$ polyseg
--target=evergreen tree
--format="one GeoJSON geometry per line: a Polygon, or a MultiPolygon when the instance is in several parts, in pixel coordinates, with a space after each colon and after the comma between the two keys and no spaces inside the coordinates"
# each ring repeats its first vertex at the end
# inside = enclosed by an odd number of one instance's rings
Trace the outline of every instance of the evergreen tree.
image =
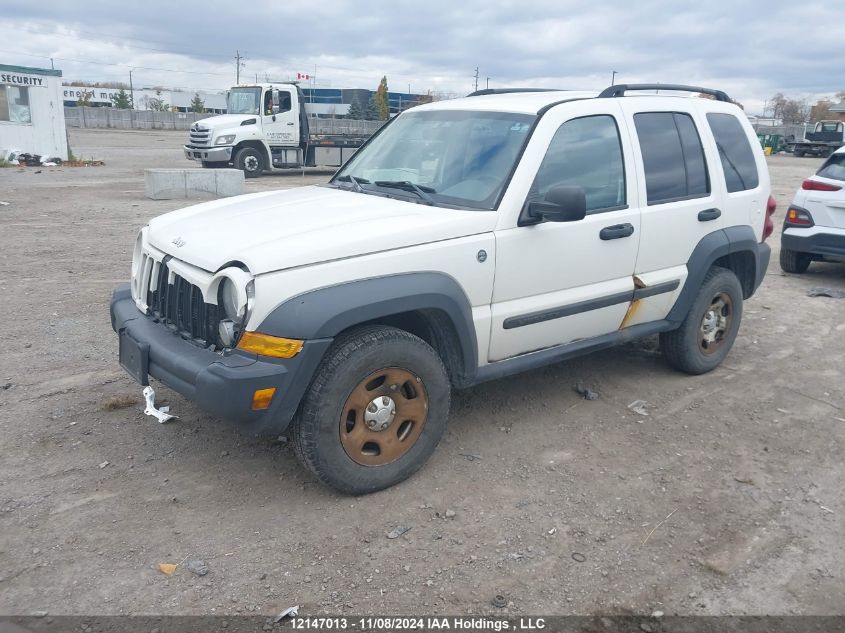
{"type": "Polygon", "coordinates": [[[129,95],[122,87],[118,92],[111,97],[112,102],[114,107],[120,109],[128,109],[131,107],[131,103],[129,95]]]}
{"type": "Polygon", "coordinates": [[[198,92],[196,92],[191,102],[190,106],[192,112],[197,113],[205,113],[205,107],[204,100],[201,99],[198,92]]]}
{"type": "Polygon", "coordinates": [[[386,76],[383,76],[380,82],[377,90],[375,94],[375,102],[378,109],[378,118],[381,120],[385,120],[389,119],[390,113],[388,90],[388,88],[386,76]]]}
{"type": "Polygon", "coordinates": [[[346,115],[347,119],[359,120],[363,120],[365,118],[365,114],[357,97],[354,97],[351,103],[348,111],[346,115]]]}
{"type": "Polygon", "coordinates": [[[367,107],[365,115],[365,119],[371,121],[376,120],[380,120],[380,114],[378,106],[376,102],[375,93],[370,98],[367,107]]]}

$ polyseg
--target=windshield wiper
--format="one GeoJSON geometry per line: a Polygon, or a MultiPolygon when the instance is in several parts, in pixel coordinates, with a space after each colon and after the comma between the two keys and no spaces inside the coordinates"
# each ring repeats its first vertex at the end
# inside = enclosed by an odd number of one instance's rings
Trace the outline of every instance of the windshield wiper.
{"type": "Polygon", "coordinates": [[[377,181],[373,184],[377,186],[389,188],[395,188],[416,193],[421,198],[431,205],[436,205],[435,201],[428,193],[436,193],[436,189],[426,186],[421,186],[409,181],[377,181]]]}
{"type": "Polygon", "coordinates": [[[338,181],[345,181],[350,182],[353,186],[355,191],[360,192],[366,192],[360,184],[368,184],[371,182],[369,180],[362,178],[355,177],[350,175],[345,175],[337,178],[338,181]]]}

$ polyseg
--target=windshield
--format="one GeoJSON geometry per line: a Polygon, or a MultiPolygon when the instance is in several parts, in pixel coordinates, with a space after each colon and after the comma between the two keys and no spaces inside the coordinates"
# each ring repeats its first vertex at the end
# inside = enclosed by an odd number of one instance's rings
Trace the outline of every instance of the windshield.
{"type": "Polygon", "coordinates": [[[402,114],[361,150],[340,170],[332,182],[336,184],[349,183],[350,188],[366,193],[375,191],[413,198],[427,204],[439,204],[480,209],[494,209],[518,156],[526,141],[535,116],[515,113],[448,111],[421,111],[402,114]]]}
{"type": "Polygon", "coordinates": [[[253,115],[260,114],[260,104],[261,88],[255,87],[253,88],[235,88],[230,91],[227,100],[227,110],[229,114],[248,114],[253,115]]]}

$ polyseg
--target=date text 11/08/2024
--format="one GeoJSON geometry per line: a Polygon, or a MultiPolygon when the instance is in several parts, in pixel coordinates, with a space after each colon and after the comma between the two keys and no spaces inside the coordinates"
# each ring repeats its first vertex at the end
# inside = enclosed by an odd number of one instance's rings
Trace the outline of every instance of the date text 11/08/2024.
{"type": "Polygon", "coordinates": [[[466,617],[391,617],[365,616],[356,618],[340,617],[296,617],[292,619],[292,629],[297,630],[324,631],[341,630],[382,631],[398,631],[403,630],[418,631],[460,630],[472,632],[476,631],[539,630],[545,629],[545,618],[524,617],[511,620],[504,618],[466,617]]]}

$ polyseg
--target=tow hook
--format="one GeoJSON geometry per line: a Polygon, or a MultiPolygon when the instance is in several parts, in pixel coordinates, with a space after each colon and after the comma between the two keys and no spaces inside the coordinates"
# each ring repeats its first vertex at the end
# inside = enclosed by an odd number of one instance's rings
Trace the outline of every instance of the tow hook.
{"type": "Polygon", "coordinates": [[[155,405],[155,392],[151,386],[146,386],[142,392],[146,403],[145,414],[156,418],[162,424],[174,419],[178,419],[178,417],[169,413],[170,406],[164,406],[159,409],[155,405]]]}

